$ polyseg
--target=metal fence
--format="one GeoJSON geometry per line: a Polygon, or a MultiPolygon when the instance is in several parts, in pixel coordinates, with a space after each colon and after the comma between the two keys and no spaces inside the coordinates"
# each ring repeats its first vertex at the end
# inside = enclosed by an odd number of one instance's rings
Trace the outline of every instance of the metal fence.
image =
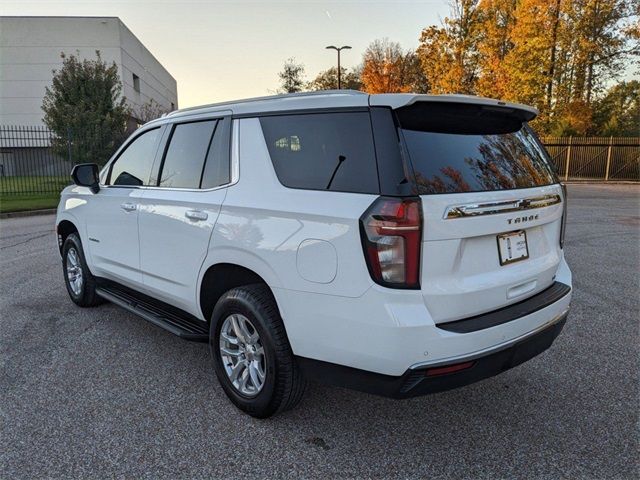
{"type": "Polygon", "coordinates": [[[640,137],[547,137],[541,139],[552,158],[560,178],[565,181],[640,181],[640,137]]]}
{"type": "MultiPolygon", "coordinates": [[[[120,145],[125,138],[114,138],[100,131],[83,131],[80,136],[69,130],[64,136],[57,136],[45,126],[0,126],[0,196],[55,195],[70,182],[70,170],[74,164],[84,162],[104,163],[120,145]]],[[[542,139],[552,158],[561,181],[640,181],[640,137],[547,137],[542,139]]]]}
{"type": "Polygon", "coordinates": [[[71,182],[70,172],[74,164],[85,162],[104,163],[123,141],[125,137],[115,138],[107,132],[97,129],[86,129],[79,133],[68,130],[64,136],[56,135],[45,126],[0,126],[0,196],[26,196],[55,195],[71,182]]]}

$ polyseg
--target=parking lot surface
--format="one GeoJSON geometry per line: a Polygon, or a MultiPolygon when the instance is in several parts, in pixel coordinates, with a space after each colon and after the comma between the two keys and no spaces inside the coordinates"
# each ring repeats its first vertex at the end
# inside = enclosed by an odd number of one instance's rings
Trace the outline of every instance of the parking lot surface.
{"type": "Polygon", "coordinates": [[[70,301],[64,287],[51,216],[0,220],[0,478],[80,477],[87,478],[317,477],[524,478],[638,478],[638,396],[640,229],[640,187],[632,185],[570,185],[566,254],[574,275],[573,307],[566,328],[551,349],[531,361],[498,376],[461,389],[403,401],[390,400],[352,391],[312,384],[299,408],[268,420],[255,420],[237,411],[226,398],[210,368],[208,346],[182,340],[111,304],[81,310],[70,301]]]}

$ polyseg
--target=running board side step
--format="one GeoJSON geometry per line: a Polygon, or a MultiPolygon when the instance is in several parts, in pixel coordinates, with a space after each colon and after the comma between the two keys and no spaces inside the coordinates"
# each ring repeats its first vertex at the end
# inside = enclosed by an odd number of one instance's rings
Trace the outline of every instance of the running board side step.
{"type": "Polygon", "coordinates": [[[97,295],[139,316],[153,324],[185,340],[206,343],[209,341],[208,324],[195,318],[188,318],[186,311],[184,316],[167,310],[157,303],[150,300],[152,299],[143,299],[120,288],[110,285],[108,286],[99,286],[95,289],[97,295]]]}

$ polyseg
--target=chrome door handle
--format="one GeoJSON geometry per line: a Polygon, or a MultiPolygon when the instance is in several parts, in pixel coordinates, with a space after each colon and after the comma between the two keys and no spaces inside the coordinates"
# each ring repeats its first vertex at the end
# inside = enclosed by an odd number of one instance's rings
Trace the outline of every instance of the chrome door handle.
{"type": "Polygon", "coordinates": [[[190,219],[196,221],[200,221],[207,220],[208,216],[209,215],[205,212],[196,210],[189,210],[185,212],[185,216],[190,219]]]}
{"type": "Polygon", "coordinates": [[[121,208],[126,211],[129,212],[136,210],[137,206],[136,204],[126,202],[128,203],[125,203],[121,204],[121,208]]]}

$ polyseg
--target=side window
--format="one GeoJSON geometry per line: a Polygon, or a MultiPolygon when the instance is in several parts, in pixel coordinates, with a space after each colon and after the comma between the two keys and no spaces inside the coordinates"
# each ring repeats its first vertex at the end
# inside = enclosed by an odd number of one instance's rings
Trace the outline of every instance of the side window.
{"type": "Polygon", "coordinates": [[[201,188],[206,189],[217,187],[226,184],[230,182],[230,142],[231,118],[226,118],[218,121],[210,147],[207,156],[201,186],[201,188]]]}
{"type": "Polygon", "coordinates": [[[160,128],[156,128],[143,133],[131,142],[115,161],[112,165],[111,170],[107,184],[111,185],[132,186],[136,186],[149,185],[149,178],[153,164],[160,133],[160,128]]]}
{"type": "Polygon", "coordinates": [[[345,112],[289,115],[261,117],[260,121],[270,155],[278,178],[284,186],[295,188],[362,193],[379,193],[377,167],[369,112],[345,112]]]}
{"type": "Polygon", "coordinates": [[[199,188],[203,172],[204,163],[211,145],[213,133],[217,124],[217,120],[210,120],[179,124],[175,125],[161,168],[159,186],[177,188],[199,188]]]}

